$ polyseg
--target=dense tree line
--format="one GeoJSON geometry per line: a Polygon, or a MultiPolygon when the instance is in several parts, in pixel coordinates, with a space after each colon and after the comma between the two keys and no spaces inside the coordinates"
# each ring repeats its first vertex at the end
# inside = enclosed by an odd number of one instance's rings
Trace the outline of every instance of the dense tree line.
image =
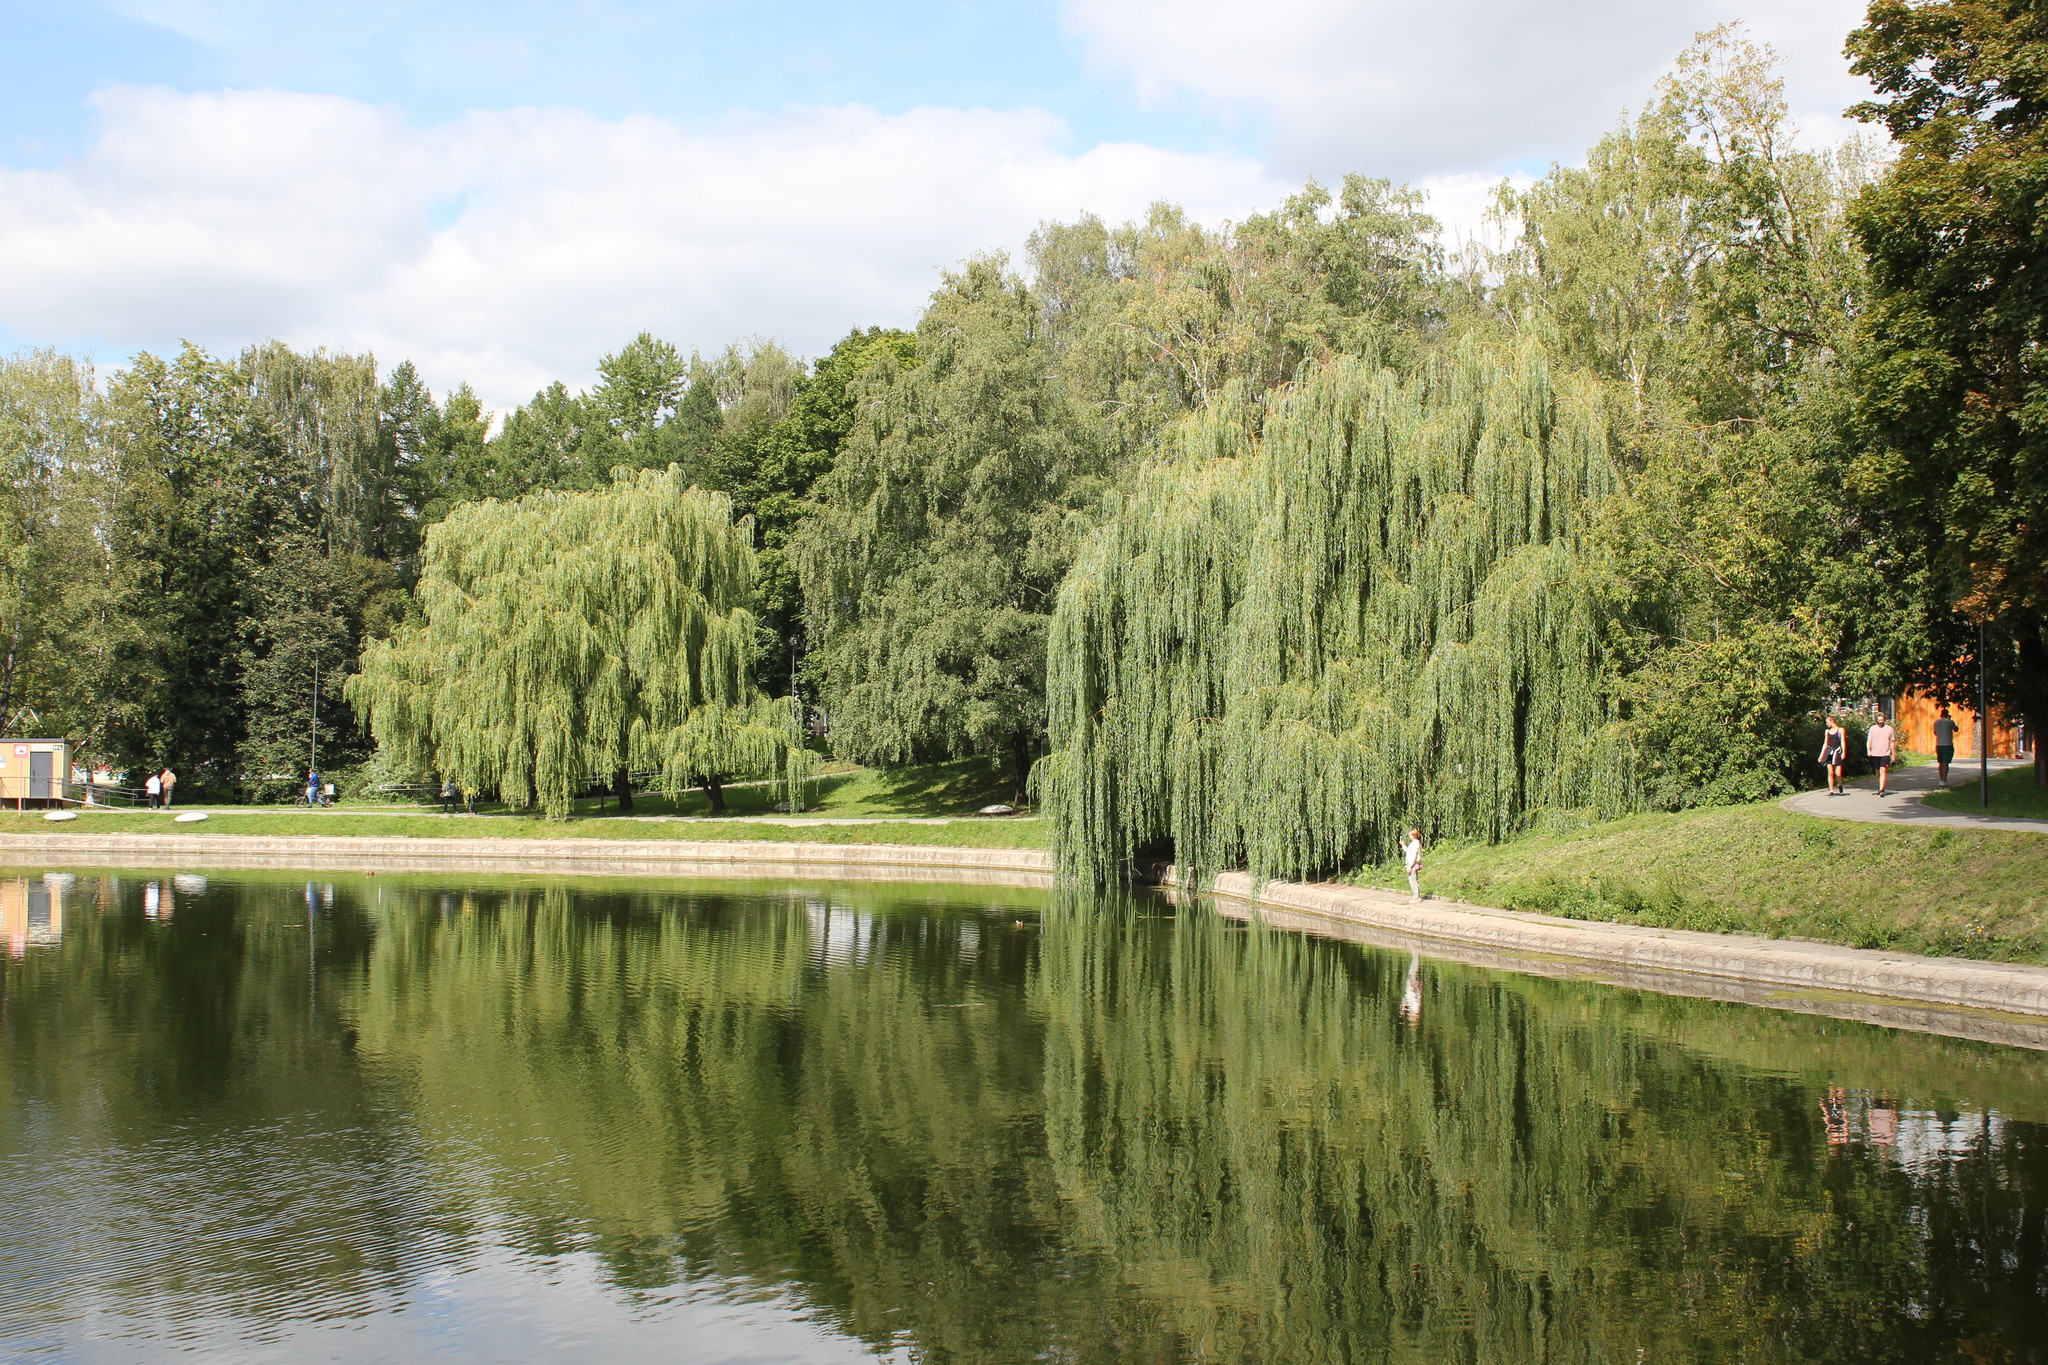
{"type": "MultiPolygon", "coordinates": [[[[755,582],[751,685],[760,698],[797,694],[839,755],[885,765],[998,752],[1024,775],[1105,700],[1046,682],[1081,679],[1147,615],[1174,611],[1151,542],[1184,522],[1187,590],[1228,586],[1230,555],[1252,552],[1320,579],[1248,604],[1205,599],[1209,633],[1143,665],[1166,701],[1134,751],[1103,750],[1104,774],[1160,764],[1160,803],[1183,781],[1241,806],[1212,855],[1249,858],[1250,802],[1274,799],[1218,736],[1258,713],[1243,754],[1287,752],[1308,768],[1289,804],[1359,777],[1332,757],[1375,705],[1482,730],[1485,756],[1430,742],[1404,752],[1458,777],[1441,829],[1502,834],[1558,800],[1661,807],[1765,797],[1792,783],[1817,709],[1916,683],[1958,690],[1984,628],[1995,690],[2038,729],[2047,717],[2040,456],[2030,356],[2041,321],[2027,255],[2043,108],[2028,83],[2048,40],[2027,3],[1880,1],[1851,46],[1882,98],[1858,111],[1898,139],[1812,151],[1796,144],[1770,57],[1731,29],[1703,35],[1649,102],[1571,166],[1498,199],[1496,243],[1447,252],[1416,194],[1360,175],[1219,227],[1158,204],[1141,221],[1045,223],[1018,260],[977,256],[946,277],[912,332],[856,331],[813,365],[759,340],[705,358],[644,334],[601,361],[586,393],[555,383],[497,419],[461,384],[437,398],[410,365],[263,344],[234,359],[143,356],[105,383],[61,355],[25,354],[0,367],[0,458],[5,460],[0,706],[120,764],[172,760],[245,790],[301,765],[318,665],[322,747],[335,761],[368,761],[374,745],[343,686],[366,648],[417,616],[428,542],[466,504],[609,490],[616,476],[675,468],[674,485],[716,492],[751,535],[755,582]],[[1567,555],[1577,655],[1575,688],[1575,738],[1535,723],[1551,700],[1508,691],[1462,712],[1417,700],[1473,641],[1486,578],[1518,549],[1567,555]],[[1316,486],[1365,422],[1407,432],[1401,485],[1316,486]],[[1512,529],[1423,585],[1413,545],[1313,549],[1301,536],[1426,534],[1435,562],[1480,524],[1512,529]],[[1479,464],[1548,459],[1556,414],[1570,413],[1574,489],[1549,464],[1475,486],[1479,464]],[[1237,712],[1171,681],[1184,670],[1270,688],[1237,712]],[[1110,634],[1084,625],[1083,600],[1113,578],[1128,592],[1110,634]],[[1403,689],[1356,682],[1363,658],[1384,656],[1403,689]],[[1534,520],[1485,500],[1541,497],[1534,520]],[[1189,775],[1213,762],[1233,773],[1220,787],[1189,775]],[[1254,635],[1278,672],[1244,663],[1254,635]],[[1224,496],[1231,478],[1274,481],[1224,496]]],[[[1270,866],[1298,871],[1383,841],[1375,823],[1330,795],[1329,828],[1270,866]]],[[[1078,812],[1073,761],[1047,768],[1047,796],[1078,812]]],[[[604,780],[619,757],[608,744],[572,762],[604,780]]]]}

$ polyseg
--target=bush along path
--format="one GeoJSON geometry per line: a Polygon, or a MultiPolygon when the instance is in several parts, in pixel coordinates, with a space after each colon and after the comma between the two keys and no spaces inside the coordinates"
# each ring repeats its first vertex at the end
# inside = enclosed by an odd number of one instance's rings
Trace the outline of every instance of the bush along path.
{"type": "MultiPolygon", "coordinates": [[[[2048,834],[2048,820],[1939,809],[1927,804],[1924,797],[1942,790],[1935,765],[1929,763],[1893,770],[1889,795],[1879,795],[1875,777],[1853,780],[1842,794],[1831,794],[1825,789],[1803,792],[1784,799],[1781,804],[1790,811],[1827,818],[1926,827],[2009,830],[2048,834]]],[[[1973,792],[1977,779],[1977,761],[1969,758],[1950,765],[1951,789],[1966,788],[1973,792]]],[[[1993,759],[1989,765],[1993,775],[2028,764],[2025,760],[1993,759]]]]}

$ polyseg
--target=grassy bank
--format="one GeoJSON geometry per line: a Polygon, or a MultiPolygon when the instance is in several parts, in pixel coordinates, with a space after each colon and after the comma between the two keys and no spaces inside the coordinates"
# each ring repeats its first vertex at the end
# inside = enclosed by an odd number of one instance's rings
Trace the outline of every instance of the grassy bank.
{"type": "Polygon", "coordinates": [[[211,813],[204,823],[174,824],[175,811],[84,810],[74,822],[47,822],[38,813],[0,813],[0,833],[195,833],[273,836],[318,835],[441,838],[598,838],[648,840],[741,840],[974,847],[1041,847],[1043,824],[1032,818],[975,817],[978,809],[1007,799],[1011,777],[998,761],[975,759],[886,771],[854,768],[826,773],[807,784],[808,813],[817,818],[887,819],[893,823],[870,825],[767,823],[754,820],[788,797],[781,783],[744,784],[725,788],[726,814],[714,817],[703,792],[687,792],[674,799],[642,793],[627,817],[610,800],[578,800],[568,818],[558,820],[487,806],[474,814],[444,815],[436,808],[362,803],[318,810],[279,806],[198,806],[211,813]],[[898,822],[934,817],[956,821],[944,826],[898,822]]]}
{"type": "MultiPolygon", "coordinates": [[[[2048,964],[2048,834],[1910,829],[1806,817],[1766,804],[1634,817],[1561,832],[1531,834],[1500,845],[1444,845],[1428,852],[1424,888],[1434,894],[1494,906],[1591,920],[1828,941],[1858,947],[2048,964]]],[[[1397,864],[1364,870],[1353,879],[1370,885],[1405,886],[1397,864]]]]}
{"type": "Polygon", "coordinates": [[[2048,790],[2036,787],[2032,766],[2009,769],[1990,778],[1990,803],[1988,810],[1979,804],[1980,792],[1974,768],[1959,763],[1950,768],[1951,779],[1962,778],[1960,785],[1926,796],[1925,803],[1930,807],[1961,813],[1985,813],[2003,817],[2048,819],[2048,790]]]}

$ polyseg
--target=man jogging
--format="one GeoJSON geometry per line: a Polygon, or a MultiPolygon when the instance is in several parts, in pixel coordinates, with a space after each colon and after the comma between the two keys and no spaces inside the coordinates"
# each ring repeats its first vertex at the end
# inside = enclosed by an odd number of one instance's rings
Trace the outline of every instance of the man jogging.
{"type": "Polygon", "coordinates": [[[1949,708],[1943,704],[1938,710],[1938,716],[1933,726],[1940,784],[1947,785],[1949,767],[1955,755],[1955,737],[1959,727],[1951,717],[1949,708]]]}
{"type": "Polygon", "coordinates": [[[1895,759],[1896,733],[1889,719],[1881,714],[1866,732],[1866,750],[1870,761],[1878,773],[1878,795],[1883,796],[1888,794],[1888,772],[1895,759]]]}

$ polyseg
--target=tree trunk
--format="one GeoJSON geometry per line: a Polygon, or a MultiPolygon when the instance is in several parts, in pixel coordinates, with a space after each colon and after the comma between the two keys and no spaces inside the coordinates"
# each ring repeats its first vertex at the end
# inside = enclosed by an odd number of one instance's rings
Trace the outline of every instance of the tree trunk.
{"type": "Polygon", "coordinates": [[[621,765],[614,774],[613,787],[618,806],[621,811],[634,809],[629,769],[625,765],[621,765]]]}
{"type": "Polygon", "coordinates": [[[722,777],[713,773],[700,778],[700,786],[707,796],[711,811],[718,814],[726,813],[727,808],[722,793],[722,777]]]}
{"type": "Polygon", "coordinates": [[[1020,732],[1013,737],[1012,746],[1015,769],[1013,804],[1021,807],[1028,803],[1028,778],[1032,762],[1031,753],[1035,739],[1027,732],[1020,732]]]}

